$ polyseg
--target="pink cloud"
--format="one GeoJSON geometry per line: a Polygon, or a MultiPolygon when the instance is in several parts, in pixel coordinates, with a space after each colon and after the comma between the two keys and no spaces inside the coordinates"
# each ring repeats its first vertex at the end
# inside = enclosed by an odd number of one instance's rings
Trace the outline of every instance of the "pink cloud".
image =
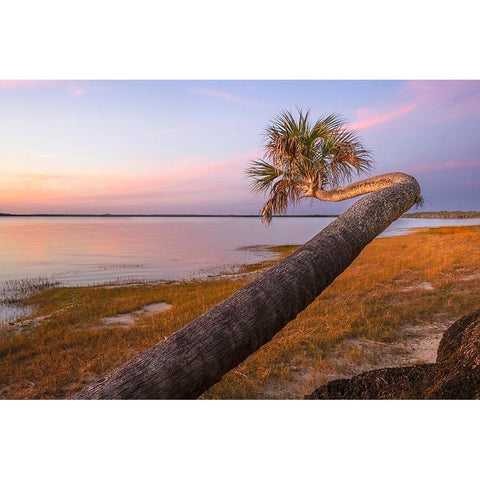
{"type": "Polygon", "coordinates": [[[243,175],[247,161],[255,155],[246,155],[211,163],[198,163],[196,158],[187,158],[169,170],[156,170],[142,173],[122,172],[115,171],[98,173],[92,172],[82,172],[77,174],[35,173],[28,174],[14,173],[5,173],[0,176],[0,211],[15,213],[20,211],[40,212],[39,207],[46,213],[72,211],[78,212],[84,209],[89,212],[118,212],[120,208],[135,208],[140,212],[144,211],[144,207],[148,207],[153,211],[161,212],[164,206],[184,206],[208,203],[214,201],[248,199],[250,192],[243,175]]]}
{"type": "Polygon", "coordinates": [[[78,96],[84,94],[87,90],[85,86],[83,86],[77,82],[68,82],[64,84],[66,85],[65,86],[67,93],[73,96],[78,96]]]}
{"type": "Polygon", "coordinates": [[[393,120],[410,112],[416,107],[416,102],[411,102],[407,104],[391,107],[385,111],[381,111],[376,109],[364,108],[358,109],[356,113],[356,121],[350,125],[350,128],[355,129],[363,129],[393,121],[393,120]]]}
{"type": "Polygon", "coordinates": [[[449,106],[444,113],[439,113],[434,120],[438,122],[451,120],[454,119],[466,117],[476,114],[480,113],[480,93],[473,95],[470,98],[461,100],[454,105],[449,106]]]}
{"type": "Polygon", "coordinates": [[[0,80],[0,89],[8,90],[11,89],[25,89],[34,88],[38,86],[44,86],[52,83],[52,81],[44,80],[0,80]]]}
{"type": "Polygon", "coordinates": [[[227,100],[231,102],[238,103],[239,101],[238,97],[219,91],[210,90],[204,89],[193,88],[189,90],[191,93],[199,95],[210,96],[222,98],[227,100]]]}
{"type": "Polygon", "coordinates": [[[406,81],[398,91],[390,104],[382,108],[361,108],[356,111],[355,119],[350,126],[353,129],[365,129],[391,122],[410,113],[415,110],[416,117],[422,117],[422,121],[433,123],[453,120],[480,114],[480,81],[415,81],[406,81]]]}
{"type": "Polygon", "coordinates": [[[414,173],[422,173],[436,171],[440,171],[454,169],[467,168],[476,167],[480,167],[480,160],[475,160],[467,162],[463,161],[454,161],[441,163],[437,163],[422,164],[409,170],[414,173]]]}
{"type": "Polygon", "coordinates": [[[80,96],[88,91],[103,92],[108,89],[100,83],[86,81],[68,80],[0,80],[0,90],[28,89],[47,88],[56,88],[65,91],[68,95],[75,96],[80,96]]]}
{"type": "Polygon", "coordinates": [[[429,121],[434,123],[472,116],[480,113],[480,81],[455,80],[447,81],[438,80],[440,81],[410,81],[405,83],[401,93],[407,96],[413,97],[423,112],[428,115],[429,121]]]}

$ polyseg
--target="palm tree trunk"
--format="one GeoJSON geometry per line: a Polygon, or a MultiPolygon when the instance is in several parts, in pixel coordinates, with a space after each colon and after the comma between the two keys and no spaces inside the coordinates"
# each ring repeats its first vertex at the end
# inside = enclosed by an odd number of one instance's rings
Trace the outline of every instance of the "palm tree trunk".
{"type": "Polygon", "coordinates": [[[307,243],[281,262],[213,308],[195,319],[184,327],[150,349],[117,368],[104,379],[79,392],[74,399],[181,399],[196,398],[221,379],[223,375],[243,361],[268,341],[313,301],[333,280],[349,266],[365,246],[420,199],[420,188],[415,178],[402,174],[402,178],[379,191],[361,199],[307,243]]]}
{"type": "Polygon", "coordinates": [[[304,197],[312,197],[323,201],[336,202],[341,201],[361,195],[379,190],[395,184],[400,184],[411,181],[412,177],[400,172],[394,172],[380,175],[347,185],[346,187],[329,190],[305,188],[305,192],[304,197]]]}

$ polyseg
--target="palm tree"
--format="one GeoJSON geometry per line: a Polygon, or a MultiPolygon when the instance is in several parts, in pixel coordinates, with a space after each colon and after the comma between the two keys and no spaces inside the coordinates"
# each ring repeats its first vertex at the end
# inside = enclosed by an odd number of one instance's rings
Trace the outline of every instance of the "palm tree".
{"type": "Polygon", "coordinates": [[[298,122],[290,114],[284,113],[267,128],[266,158],[252,163],[248,171],[257,190],[270,192],[270,196],[262,210],[264,220],[268,222],[274,213],[283,213],[289,203],[297,201],[303,196],[326,200],[337,201],[370,192],[376,192],[362,198],[312,239],[281,262],[213,308],[190,322],[184,327],[150,349],[117,368],[104,379],[73,396],[80,399],[149,398],[196,398],[268,341],[304,309],[356,258],[363,248],[396,219],[421,200],[419,185],[413,177],[400,173],[385,174],[338,188],[339,182],[350,178],[352,174],[367,171],[371,164],[370,153],[361,146],[355,133],[348,132],[339,118],[335,116],[324,117],[310,127],[307,115],[300,112],[298,122]]]}
{"type": "MultiPolygon", "coordinates": [[[[252,189],[258,193],[269,193],[268,199],[261,210],[262,219],[266,224],[270,223],[274,214],[284,214],[289,205],[294,205],[304,198],[315,198],[322,201],[337,202],[384,188],[395,183],[403,183],[408,176],[400,173],[389,173],[373,177],[342,187],[338,187],[345,182],[350,182],[354,174],[360,175],[370,171],[373,165],[371,152],[364,147],[357,133],[349,129],[339,115],[333,114],[319,118],[312,126],[309,118],[310,112],[303,113],[299,108],[297,120],[291,112],[285,111],[273,119],[266,129],[264,135],[263,158],[251,162],[246,174],[253,180],[252,189]]],[[[422,203],[420,197],[417,203],[422,203]]]]}
{"type": "Polygon", "coordinates": [[[325,194],[326,188],[335,188],[345,181],[350,181],[353,175],[368,172],[372,166],[371,152],[364,148],[356,132],[348,129],[339,115],[333,114],[319,118],[313,125],[310,121],[310,112],[303,113],[299,108],[297,120],[291,112],[285,111],[273,119],[266,129],[264,136],[264,155],[262,159],[252,161],[246,173],[253,179],[253,191],[262,193],[268,192],[270,196],[261,210],[263,221],[269,225],[274,214],[284,214],[289,204],[295,204],[304,197],[312,197],[332,201],[325,194]]]}

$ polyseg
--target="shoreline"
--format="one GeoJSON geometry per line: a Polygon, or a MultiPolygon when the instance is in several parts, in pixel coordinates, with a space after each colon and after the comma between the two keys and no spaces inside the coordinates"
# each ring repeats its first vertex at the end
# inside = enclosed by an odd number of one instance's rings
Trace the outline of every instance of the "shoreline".
{"type": "Polygon", "coordinates": [[[31,313],[32,308],[28,306],[22,306],[22,302],[28,299],[32,294],[55,288],[70,288],[113,289],[127,287],[142,287],[183,284],[193,282],[200,282],[214,280],[233,280],[246,278],[262,272],[277,262],[285,251],[290,252],[301,245],[255,245],[251,246],[240,247],[239,250],[255,250],[271,254],[272,258],[249,263],[232,265],[226,269],[215,266],[200,275],[187,278],[171,279],[166,278],[152,279],[139,279],[120,281],[113,280],[108,282],[100,283],[73,284],[64,284],[54,276],[46,277],[27,278],[0,282],[0,287],[3,283],[3,291],[0,291],[0,328],[4,325],[22,321],[25,316],[31,313]],[[21,312],[14,318],[8,318],[5,313],[5,319],[3,319],[2,308],[12,311],[12,316],[15,311],[21,312]]]}
{"type": "MultiPolygon", "coordinates": [[[[153,218],[157,217],[162,218],[261,218],[261,214],[196,214],[192,213],[184,214],[118,214],[105,213],[101,214],[67,213],[26,213],[22,214],[8,213],[0,213],[0,218],[7,217],[74,217],[111,218],[140,217],[153,218]]],[[[399,218],[448,219],[457,219],[480,218],[480,212],[475,210],[465,211],[443,211],[433,211],[406,213],[399,218]]],[[[273,215],[273,218],[337,218],[341,214],[286,214],[284,215],[273,215]]]]}
{"type": "MultiPolygon", "coordinates": [[[[81,244],[75,248],[77,255],[73,255],[72,251],[59,246],[61,252],[57,253],[55,241],[51,237],[44,239],[47,259],[39,265],[31,264],[20,256],[16,257],[20,248],[25,248],[25,256],[28,260],[30,244],[24,240],[15,250],[13,246],[7,249],[5,269],[0,281],[0,303],[5,296],[2,292],[8,284],[37,281],[58,283],[64,286],[73,286],[112,285],[135,282],[199,279],[217,275],[224,270],[230,272],[246,264],[250,265],[271,257],[271,249],[286,243],[300,244],[306,242],[320,231],[328,221],[320,218],[318,222],[301,220],[301,224],[311,225],[300,235],[290,234],[291,228],[287,222],[278,233],[264,235],[262,231],[255,231],[254,235],[243,235],[239,240],[231,239],[219,243],[219,249],[215,251],[201,245],[198,259],[192,260],[192,242],[186,242],[190,247],[190,251],[185,246],[177,247],[170,241],[166,242],[165,249],[169,256],[161,254],[153,255],[150,250],[143,256],[132,245],[131,241],[119,241],[119,245],[127,252],[125,258],[119,259],[115,252],[105,252],[106,257],[91,256],[90,245],[95,235],[86,238],[88,247],[83,248],[81,244]],[[40,271],[44,278],[38,277],[40,271]],[[47,241],[53,242],[51,246],[47,241]]],[[[437,228],[443,225],[465,225],[480,224],[480,219],[443,220],[421,219],[400,219],[399,223],[394,223],[378,236],[384,237],[409,235],[419,228],[437,228]]],[[[138,228],[133,224],[128,226],[127,240],[138,228]]],[[[151,250],[153,242],[146,238],[147,247],[151,250]]],[[[8,238],[9,226],[3,232],[4,238],[8,238]]],[[[90,234],[93,227],[87,227],[90,234]]],[[[155,248],[163,249],[162,245],[155,248]]],[[[224,220],[218,220],[222,225],[224,220]]]]}
{"type": "MultiPolygon", "coordinates": [[[[58,213],[48,214],[44,213],[36,214],[20,214],[0,213],[0,218],[5,217],[74,217],[111,218],[140,217],[153,218],[157,217],[162,218],[261,218],[261,215],[257,214],[80,214],[62,214],[58,213]]],[[[273,215],[274,218],[335,218],[340,216],[337,214],[328,215],[320,214],[297,215],[294,214],[290,215],[273,215]]]]}

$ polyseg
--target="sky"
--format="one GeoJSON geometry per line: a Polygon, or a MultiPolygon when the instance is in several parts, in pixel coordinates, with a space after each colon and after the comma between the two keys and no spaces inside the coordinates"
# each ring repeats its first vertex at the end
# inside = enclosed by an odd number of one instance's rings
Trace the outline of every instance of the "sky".
{"type": "MultiPolygon", "coordinates": [[[[334,112],[341,115],[351,128],[358,130],[366,147],[372,150],[375,166],[371,174],[401,171],[415,176],[421,185],[425,210],[480,210],[480,81],[470,80],[400,81],[386,80],[312,81],[267,80],[237,81],[164,80],[154,81],[68,81],[0,80],[0,213],[162,214],[257,214],[265,198],[253,193],[245,171],[249,161],[261,157],[262,134],[269,120],[283,110],[310,109],[314,118],[334,112]]],[[[331,204],[313,200],[305,200],[289,214],[339,214],[354,201],[331,204]]]]}

